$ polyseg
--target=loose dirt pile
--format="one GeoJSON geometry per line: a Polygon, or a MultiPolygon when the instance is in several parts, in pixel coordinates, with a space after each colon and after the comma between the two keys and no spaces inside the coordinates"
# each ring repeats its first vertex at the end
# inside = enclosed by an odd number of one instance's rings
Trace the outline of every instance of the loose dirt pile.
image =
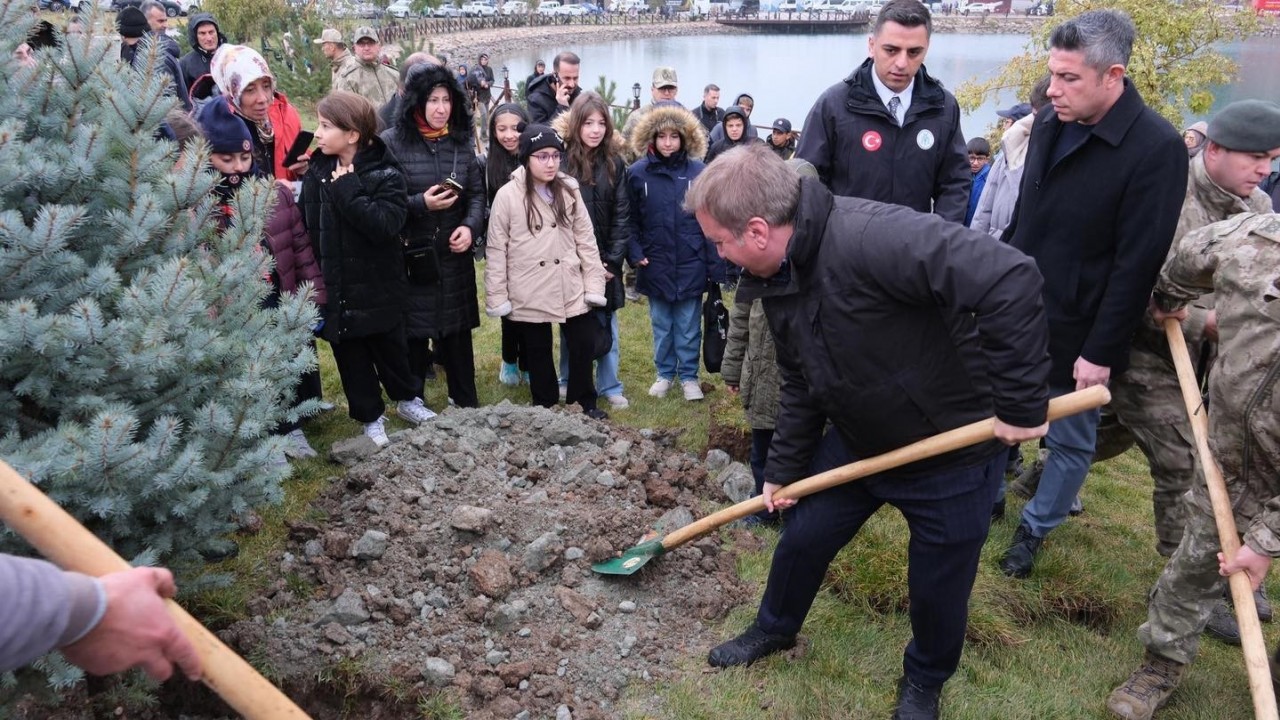
{"type": "Polygon", "coordinates": [[[700,655],[716,640],[706,626],[755,594],[736,577],[736,553],[760,546],[752,533],[734,529],[728,538],[708,537],[654,561],[634,577],[595,577],[589,566],[636,544],[642,532],[660,522],[668,532],[728,500],[723,485],[737,495],[750,472],[716,452],[710,468],[693,455],[672,450],[670,436],[601,424],[572,413],[504,404],[485,408],[452,411],[420,428],[400,433],[379,453],[362,437],[335,446],[335,458],[356,464],[317,503],[327,519],[292,525],[290,545],[279,559],[280,578],[268,592],[249,603],[253,617],[221,633],[234,647],[274,669],[283,680],[318,676],[341,664],[371,678],[415,689],[441,689],[461,703],[470,718],[601,718],[618,716],[617,699],[627,685],[661,679],[675,669],[677,659],[700,655]]]}

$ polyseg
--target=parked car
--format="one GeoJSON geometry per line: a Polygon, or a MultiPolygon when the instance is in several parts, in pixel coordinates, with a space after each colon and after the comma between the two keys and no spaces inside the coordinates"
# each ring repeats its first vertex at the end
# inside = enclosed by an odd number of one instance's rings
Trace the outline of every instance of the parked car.
{"type": "Polygon", "coordinates": [[[440,18],[452,18],[463,17],[462,10],[450,2],[442,3],[439,7],[432,10],[430,16],[440,18]]]}
{"type": "Polygon", "coordinates": [[[494,7],[486,2],[473,1],[464,3],[461,8],[463,15],[467,17],[492,17],[496,15],[496,11],[494,7]]]}
{"type": "Polygon", "coordinates": [[[1003,10],[1004,4],[998,0],[993,1],[988,1],[970,2],[960,5],[959,10],[962,15],[984,15],[1003,10]]]}
{"type": "Polygon", "coordinates": [[[523,0],[507,0],[501,7],[500,13],[505,16],[513,16],[524,15],[529,12],[529,8],[528,3],[523,0]]]}
{"type": "Polygon", "coordinates": [[[411,0],[397,0],[387,7],[387,14],[397,18],[406,18],[414,14],[411,5],[411,0]]]}
{"type": "Polygon", "coordinates": [[[542,0],[537,7],[537,13],[546,16],[554,16],[558,13],[561,3],[557,0],[542,0]]]}
{"type": "Polygon", "coordinates": [[[588,15],[589,11],[580,4],[569,3],[560,6],[555,12],[556,16],[576,17],[588,15]]]}
{"type": "Polygon", "coordinates": [[[780,13],[793,13],[797,12],[798,8],[797,0],[784,0],[778,4],[777,11],[780,13]]]}
{"type": "MultiPolygon", "coordinates": [[[[171,18],[180,16],[183,11],[181,6],[174,0],[158,0],[165,9],[166,15],[171,18]]],[[[141,5],[142,0],[112,0],[111,9],[117,11],[129,6],[137,7],[141,5]]]]}

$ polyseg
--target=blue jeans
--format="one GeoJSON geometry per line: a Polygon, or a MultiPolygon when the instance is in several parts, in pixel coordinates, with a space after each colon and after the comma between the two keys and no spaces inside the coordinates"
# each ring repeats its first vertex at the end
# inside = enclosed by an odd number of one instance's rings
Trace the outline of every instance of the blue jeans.
{"type": "Polygon", "coordinates": [[[650,297],[648,303],[653,333],[654,359],[658,377],[670,380],[678,378],[681,382],[698,380],[701,337],[701,324],[700,320],[701,298],[697,297],[672,303],[650,297]]]}
{"type": "MultiPolygon", "coordinates": [[[[1045,441],[1048,455],[1036,494],[1024,507],[1021,520],[1028,525],[1033,535],[1042,538],[1064,521],[1087,476],[1095,450],[1097,424],[1100,418],[1100,409],[1093,410],[1060,419],[1051,423],[1045,441]]],[[[1055,397],[1067,394],[1075,388],[1051,387],[1051,396],[1055,397]]]]}
{"type": "MultiPolygon", "coordinates": [[[[598,397],[607,397],[623,394],[623,385],[618,375],[620,346],[619,341],[619,324],[617,312],[612,312],[610,316],[613,344],[608,354],[595,361],[596,383],[598,397]]],[[[560,373],[559,385],[567,387],[569,379],[569,366],[568,357],[565,347],[563,326],[561,326],[561,345],[559,369],[560,373]]]]}

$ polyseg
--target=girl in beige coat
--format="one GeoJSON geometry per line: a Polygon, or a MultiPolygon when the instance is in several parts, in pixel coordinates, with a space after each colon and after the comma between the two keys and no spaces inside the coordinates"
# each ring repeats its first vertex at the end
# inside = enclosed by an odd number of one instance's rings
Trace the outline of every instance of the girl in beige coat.
{"type": "Polygon", "coordinates": [[[566,404],[578,403],[589,417],[600,419],[608,416],[597,408],[592,368],[596,335],[604,330],[590,308],[604,306],[605,270],[597,249],[592,223],[575,180],[558,171],[564,150],[562,139],[547,125],[530,125],[521,132],[519,151],[521,165],[494,198],[489,224],[485,276],[487,315],[508,318],[524,349],[533,404],[552,408],[559,400],[558,385],[552,349],[552,324],[561,323],[570,366],[566,404]]]}

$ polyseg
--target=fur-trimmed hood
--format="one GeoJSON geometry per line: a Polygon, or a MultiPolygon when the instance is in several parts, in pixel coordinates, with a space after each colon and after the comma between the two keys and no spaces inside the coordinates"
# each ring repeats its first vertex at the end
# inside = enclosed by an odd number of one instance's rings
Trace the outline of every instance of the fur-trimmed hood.
{"type": "Polygon", "coordinates": [[[690,158],[700,159],[705,156],[707,148],[707,140],[700,122],[689,110],[673,105],[651,108],[636,123],[631,136],[631,145],[633,153],[638,157],[646,156],[655,136],[661,130],[672,129],[680,134],[682,141],[682,148],[690,158]]]}
{"type": "MultiPolygon", "coordinates": [[[[566,147],[581,142],[579,138],[571,137],[568,131],[568,118],[570,113],[560,113],[550,124],[553,130],[561,136],[564,140],[566,147]]],[[[610,140],[610,154],[616,156],[623,156],[626,144],[619,128],[614,127],[610,140]]],[[[612,117],[608,121],[612,124],[612,117]]]]}
{"type": "Polygon", "coordinates": [[[416,136],[419,132],[414,117],[415,111],[422,109],[433,88],[437,86],[443,86],[449,91],[452,107],[448,126],[450,135],[466,140],[472,135],[471,113],[466,94],[461,89],[453,72],[445,67],[430,62],[413,67],[408,75],[400,104],[400,113],[396,120],[397,132],[405,136],[416,136]]]}

